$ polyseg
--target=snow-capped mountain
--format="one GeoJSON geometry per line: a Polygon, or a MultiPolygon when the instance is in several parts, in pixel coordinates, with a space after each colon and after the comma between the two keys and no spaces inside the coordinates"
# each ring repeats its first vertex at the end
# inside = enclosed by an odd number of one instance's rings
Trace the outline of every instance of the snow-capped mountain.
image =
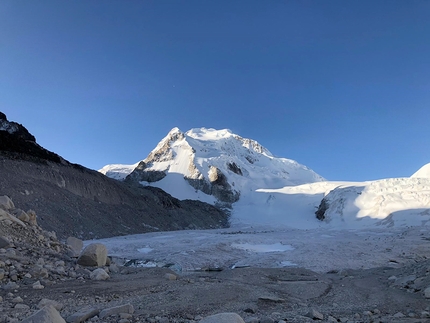
{"type": "Polygon", "coordinates": [[[159,187],[176,197],[182,199],[198,199],[212,203],[221,203],[227,205],[238,201],[242,196],[259,189],[270,188],[274,189],[288,186],[314,182],[325,181],[322,177],[310,169],[290,159],[275,157],[264,147],[254,140],[243,138],[226,129],[220,130],[201,128],[191,129],[185,133],[174,127],[147,157],[136,165],[107,165],[99,171],[110,177],[159,187]]]}
{"type": "Polygon", "coordinates": [[[292,160],[273,156],[269,151],[254,140],[243,138],[228,130],[200,129],[192,129],[184,133],[175,127],[144,160],[134,165],[107,165],[100,171],[113,178],[155,186],[161,188],[179,199],[197,199],[214,204],[233,206],[231,222],[244,224],[283,225],[299,228],[314,228],[328,225],[335,228],[355,228],[379,225],[393,226],[430,224],[430,164],[424,166],[410,178],[395,178],[364,182],[334,182],[326,181],[312,170],[292,160]]]}

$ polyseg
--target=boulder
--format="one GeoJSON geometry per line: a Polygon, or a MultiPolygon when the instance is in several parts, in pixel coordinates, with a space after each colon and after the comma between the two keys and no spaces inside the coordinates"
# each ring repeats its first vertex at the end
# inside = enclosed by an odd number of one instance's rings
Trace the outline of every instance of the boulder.
{"type": "Polygon", "coordinates": [[[15,208],[13,201],[7,196],[0,196],[0,208],[2,208],[6,210],[11,210],[15,208]]]}
{"type": "Polygon", "coordinates": [[[81,252],[81,253],[77,261],[78,264],[84,266],[95,266],[100,267],[105,265],[106,264],[107,256],[107,251],[106,247],[102,244],[98,243],[94,243],[89,245],[81,252]]]}
{"type": "Polygon", "coordinates": [[[52,305],[48,305],[22,321],[21,323],[66,323],[66,321],[61,317],[59,313],[52,305]]]}
{"type": "Polygon", "coordinates": [[[95,269],[92,273],[91,271],[90,278],[92,280],[106,280],[111,277],[107,273],[104,269],[100,268],[97,268],[99,269],[95,269]]]}
{"type": "Polygon", "coordinates": [[[220,313],[215,315],[214,315],[204,318],[199,322],[202,323],[245,323],[244,321],[238,314],[234,313],[220,313]]]}
{"type": "Polygon", "coordinates": [[[72,257],[78,257],[83,247],[83,241],[80,239],[73,237],[68,237],[66,241],[66,243],[70,248],[72,252],[72,257]]]}

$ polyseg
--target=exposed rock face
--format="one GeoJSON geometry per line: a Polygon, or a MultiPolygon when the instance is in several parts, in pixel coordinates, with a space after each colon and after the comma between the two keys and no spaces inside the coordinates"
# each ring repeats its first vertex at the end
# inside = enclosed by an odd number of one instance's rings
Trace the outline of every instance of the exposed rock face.
{"type": "Polygon", "coordinates": [[[328,203],[325,198],[323,198],[316,212],[315,211],[316,217],[317,219],[322,221],[323,220],[325,219],[325,213],[326,211],[329,207],[328,203]]]}
{"type": "MultiPolygon", "coordinates": [[[[7,194],[13,202],[19,204],[25,210],[33,209],[44,216],[38,217],[38,223],[46,230],[55,230],[60,238],[65,239],[71,235],[79,238],[88,239],[163,230],[164,231],[185,229],[191,227],[202,229],[223,227],[228,226],[228,215],[216,208],[201,202],[187,201],[179,201],[160,189],[149,187],[139,187],[111,179],[95,171],[70,163],[36,144],[33,137],[28,135],[22,126],[6,120],[5,116],[1,115],[0,138],[0,194],[7,194]]],[[[23,221],[14,216],[12,220],[23,223],[34,220],[30,210],[20,214],[23,221]]],[[[154,154],[154,158],[165,158],[161,155],[154,154]]]]}
{"type": "Polygon", "coordinates": [[[231,163],[227,163],[227,165],[228,169],[235,173],[236,174],[243,176],[243,175],[242,171],[240,167],[235,164],[237,163],[232,162],[231,163]]]}
{"type": "Polygon", "coordinates": [[[212,187],[212,193],[216,198],[222,202],[235,203],[238,199],[239,201],[240,193],[233,190],[228,182],[226,177],[218,167],[211,166],[209,172],[209,179],[211,183],[212,187]]]}
{"type": "Polygon", "coordinates": [[[235,202],[239,200],[240,193],[232,189],[230,184],[228,182],[226,177],[218,167],[211,166],[208,174],[209,180],[208,180],[199,172],[196,176],[190,177],[186,176],[185,179],[192,187],[205,193],[205,194],[212,195],[217,198],[220,202],[224,202],[230,205],[235,202]]]}

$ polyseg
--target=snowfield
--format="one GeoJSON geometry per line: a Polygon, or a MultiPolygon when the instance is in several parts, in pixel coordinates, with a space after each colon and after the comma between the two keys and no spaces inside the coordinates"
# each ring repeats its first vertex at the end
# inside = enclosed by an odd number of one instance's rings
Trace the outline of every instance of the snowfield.
{"type": "Polygon", "coordinates": [[[260,267],[280,267],[299,266],[319,272],[334,270],[369,268],[381,266],[395,267],[422,259],[426,259],[430,253],[430,236],[428,223],[430,218],[429,195],[430,180],[423,178],[401,178],[359,183],[337,182],[321,182],[281,188],[258,190],[251,199],[237,202],[232,215],[232,227],[228,229],[193,231],[161,232],[99,240],[107,246],[110,255],[126,260],[135,259],[143,261],[143,266],[162,266],[173,263],[173,269],[183,272],[213,268],[236,268],[245,266],[260,267]],[[323,222],[316,219],[315,211],[324,196],[330,205],[326,212],[326,218],[323,222]]]}
{"type": "MultiPolygon", "coordinates": [[[[326,272],[332,270],[371,268],[382,266],[395,267],[428,257],[430,250],[429,232],[427,227],[378,228],[357,230],[337,230],[325,228],[304,230],[287,228],[255,226],[234,226],[228,229],[184,231],[151,233],[97,240],[107,246],[110,255],[120,259],[124,263],[128,260],[135,259],[140,260],[143,266],[171,266],[174,270],[184,273],[197,270],[222,268],[223,269],[251,266],[251,267],[272,268],[299,266],[319,272],[326,272]]],[[[86,240],[86,244],[94,242],[86,240]]]]}
{"type": "MultiPolygon", "coordinates": [[[[426,259],[430,253],[429,231],[430,209],[430,163],[424,166],[409,178],[394,178],[363,182],[334,182],[326,181],[307,167],[288,159],[274,157],[270,152],[255,141],[232,134],[229,130],[193,129],[183,134],[176,127],[159,144],[152,154],[163,146],[163,158],[148,165],[152,170],[165,171],[167,175],[158,182],[145,184],[160,187],[179,199],[192,198],[215,204],[216,198],[190,186],[184,177],[191,176],[194,169],[205,176],[210,172],[210,167],[215,166],[222,170],[231,186],[240,193],[240,199],[232,204],[231,228],[222,230],[161,232],[99,240],[108,246],[110,256],[127,259],[138,259],[152,266],[174,265],[175,270],[184,272],[208,268],[235,268],[244,266],[271,267],[299,266],[321,272],[332,270],[368,268],[380,266],[396,266],[420,259],[426,259]],[[318,209],[323,215],[323,221],[317,219],[315,213],[318,209]],[[233,162],[237,168],[228,168],[233,162]]],[[[132,166],[116,165],[105,166],[101,171],[107,175],[121,180],[131,173],[137,164],[132,166]]]]}
{"type": "Polygon", "coordinates": [[[104,166],[101,170],[98,171],[109,177],[118,180],[124,180],[128,174],[130,174],[133,170],[138,164],[139,163],[137,163],[132,165],[114,164],[104,166]]]}

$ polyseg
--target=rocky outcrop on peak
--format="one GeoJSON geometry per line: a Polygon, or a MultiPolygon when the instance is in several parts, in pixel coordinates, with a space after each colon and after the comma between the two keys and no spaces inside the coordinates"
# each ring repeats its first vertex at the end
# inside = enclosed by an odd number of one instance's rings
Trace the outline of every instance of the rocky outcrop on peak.
{"type": "Polygon", "coordinates": [[[29,133],[27,129],[22,125],[18,123],[10,121],[9,121],[4,113],[0,112],[0,131],[4,131],[14,136],[15,138],[20,139],[26,141],[34,142],[35,144],[36,140],[35,137],[29,133]]]}
{"type": "Polygon", "coordinates": [[[239,200],[240,193],[232,189],[232,188],[223,172],[217,167],[211,166],[209,170],[208,179],[207,179],[196,169],[192,176],[184,176],[184,178],[192,187],[205,193],[213,196],[226,207],[230,209],[231,204],[239,200]]]}
{"type": "MultiPolygon", "coordinates": [[[[228,226],[228,215],[214,206],[198,201],[180,201],[158,188],[139,186],[129,182],[120,182],[107,177],[100,173],[69,162],[57,155],[39,146],[32,135],[22,126],[16,123],[8,121],[2,113],[0,131],[0,195],[8,195],[14,203],[21,205],[26,210],[34,210],[41,215],[37,222],[47,231],[56,231],[59,237],[64,239],[71,235],[85,239],[98,238],[155,231],[220,228],[228,226]]],[[[17,218],[31,220],[32,212],[22,212],[18,210],[17,218]]]]}
{"type": "Polygon", "coordinates": [[[239,200],[240,193],[232,189],[230,184],[228,182],[227,178],[219,168],[211,166],[209,170],[209,178],[211,185],[211,189],[212,195],[216,197],[219,201],[224,202],[233,203],[239,200]]]}
{"type": "Polygon", "coordinates": [[[72,165],[58,155],[45,149],[36,143],[35,137],[29,133],[29,131],[22,125],[16,122],[8,121],[5,114],[1,112],[0,119],[0,150],[3,155],[16,159],[22,159],[40,163],[48,161],[70,165],[72,165]]]}
{"type": "Polygon", "coordinates": [[[131,183],[138,183],[143,181],[149,183],[156,182],[162,179],[167,175],[165,171],[151,170],[147,170],[148,166],[146,162],[145,161],[141,161],[135,169],[126,177],[125,181],[131,183]]]}

